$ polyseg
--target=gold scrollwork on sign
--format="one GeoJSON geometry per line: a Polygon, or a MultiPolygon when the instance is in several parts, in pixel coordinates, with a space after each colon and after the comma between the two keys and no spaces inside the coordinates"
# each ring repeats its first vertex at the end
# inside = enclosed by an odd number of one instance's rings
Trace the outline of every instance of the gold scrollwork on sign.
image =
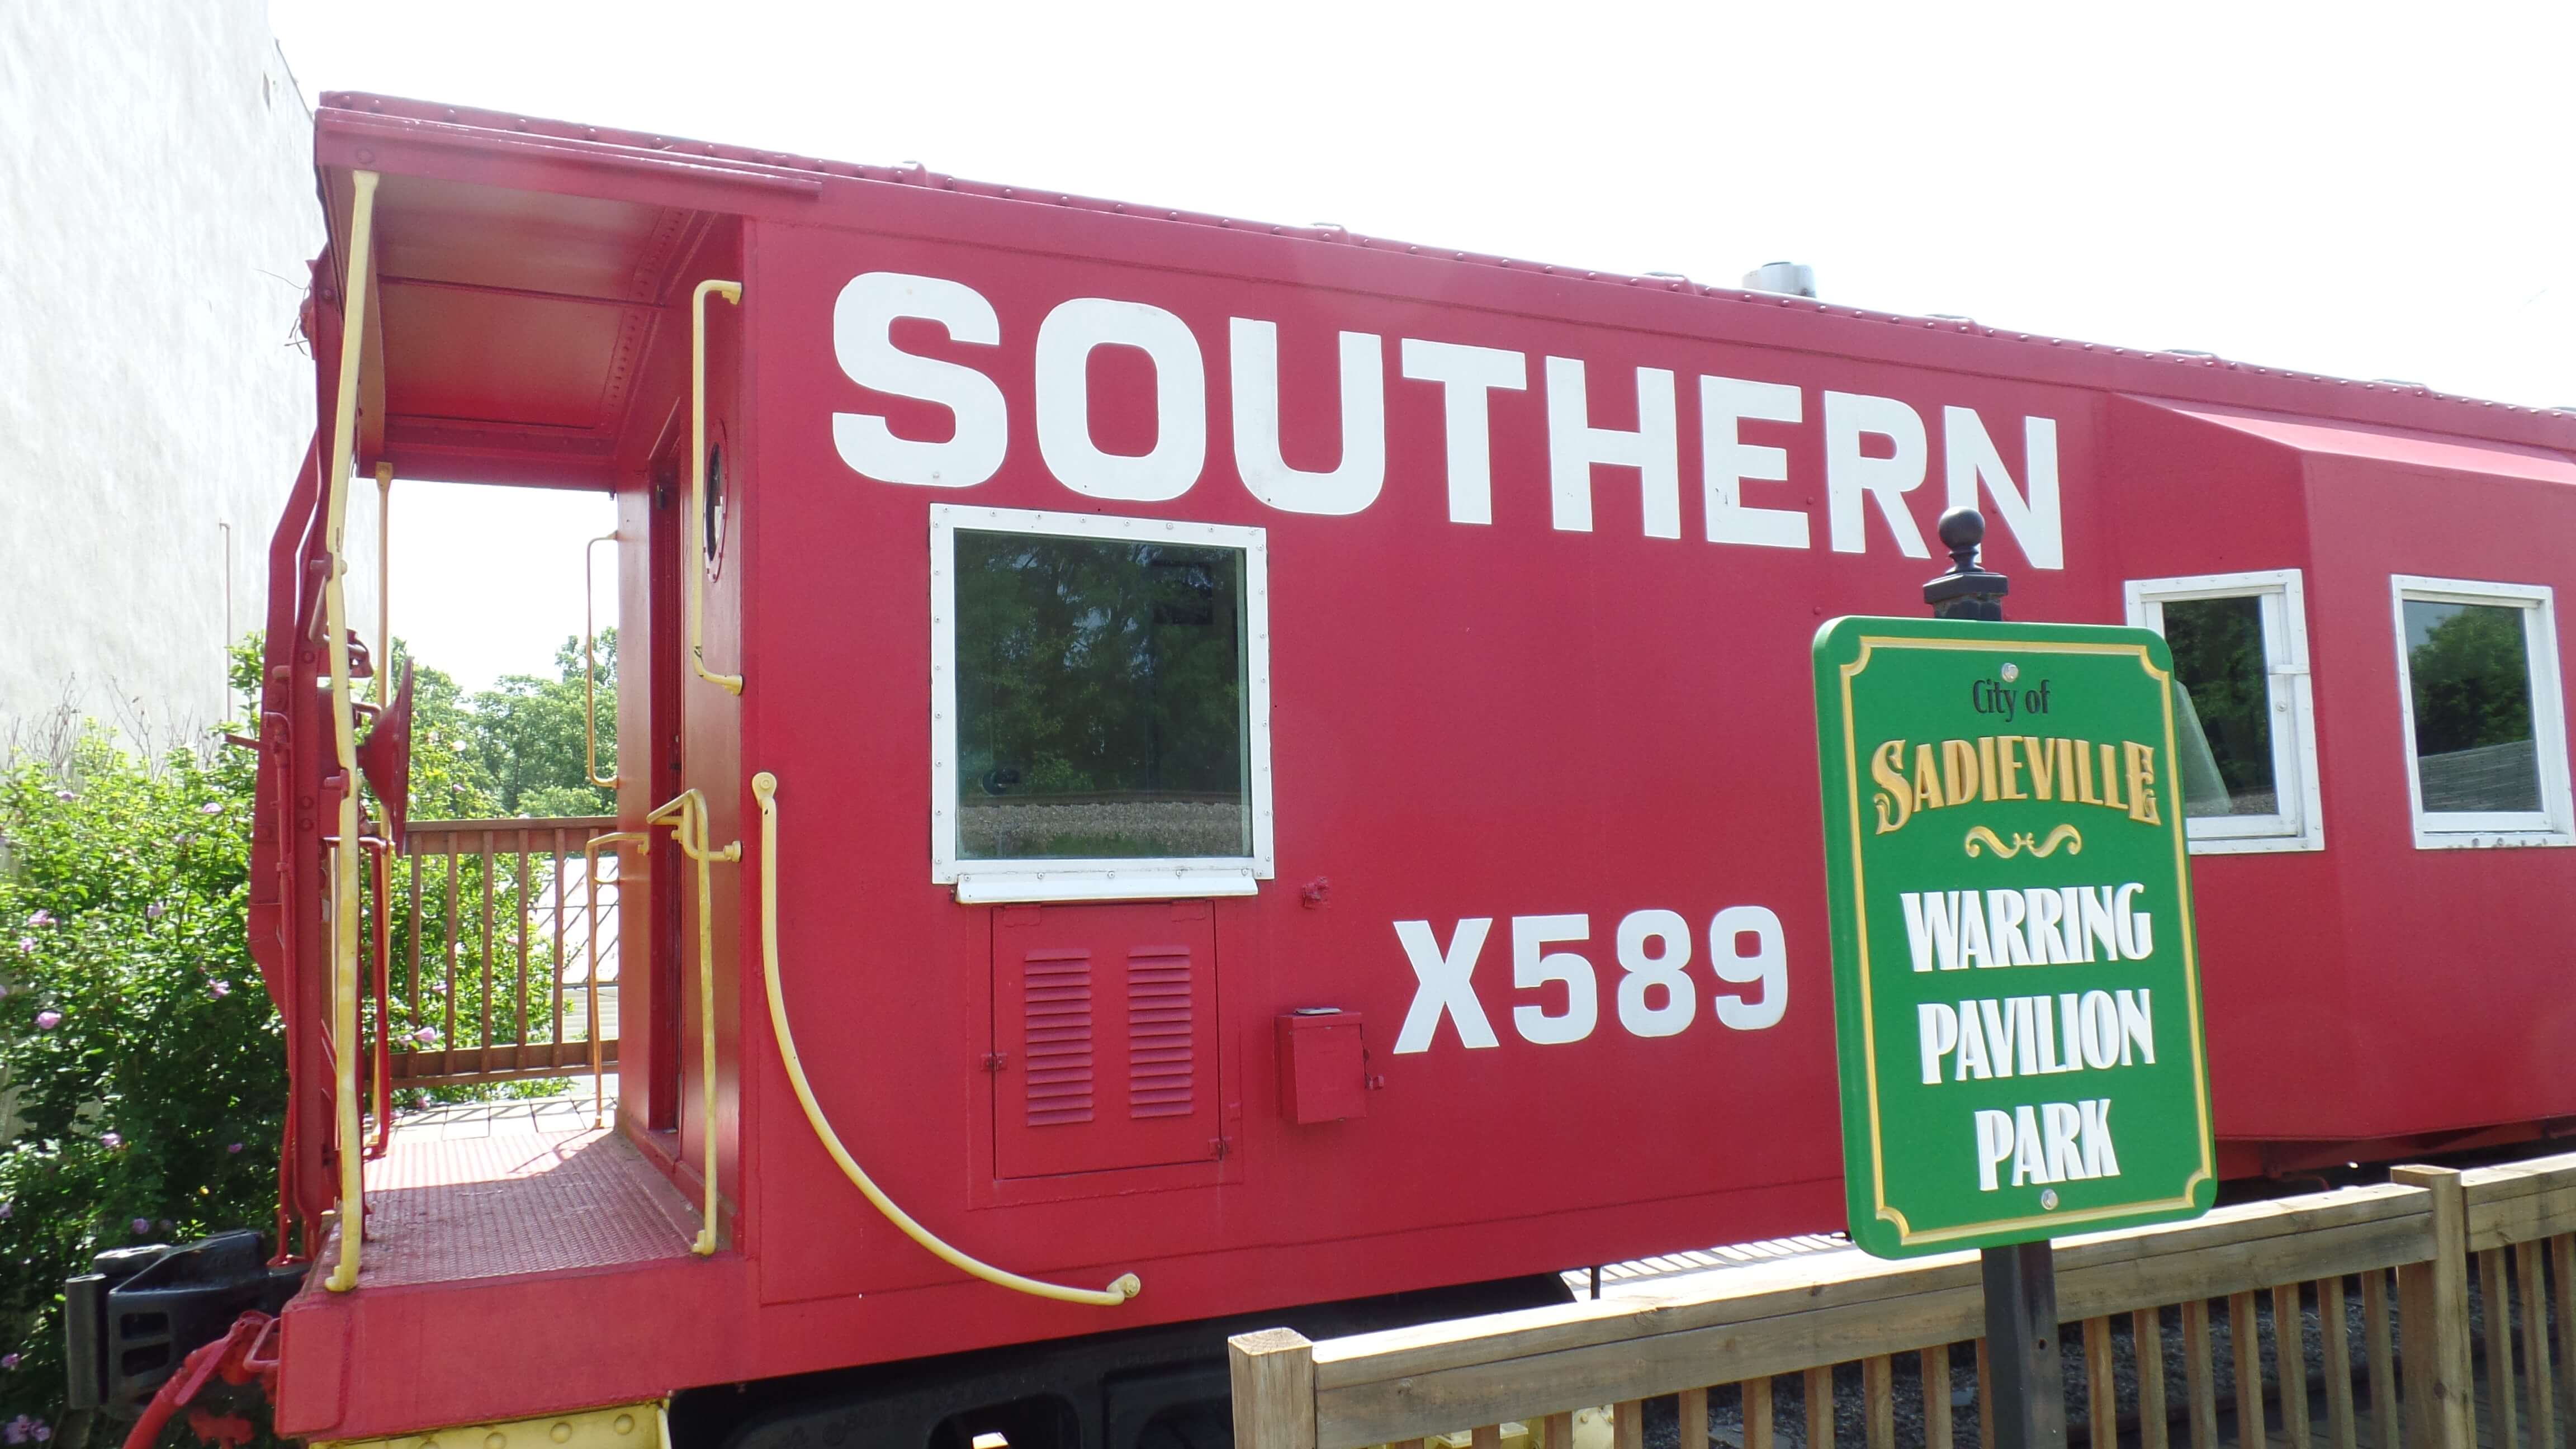
{"type": "Polygon", "coordinates": [[[2030,832],[2016,832],[2008,842],[1984,825],[1972,827],[1965,838],[1964,848],[1969,857],[1979,857],[1989,848],[1999,858],[2011,858],[2026,851],[2035,858],[2046,858],[2064,844],[2070,854],[2080,854],[2083,847],[2082,835],[2073,824],[2061,823],[2049,832],[2043,841],[2030,832]]]}

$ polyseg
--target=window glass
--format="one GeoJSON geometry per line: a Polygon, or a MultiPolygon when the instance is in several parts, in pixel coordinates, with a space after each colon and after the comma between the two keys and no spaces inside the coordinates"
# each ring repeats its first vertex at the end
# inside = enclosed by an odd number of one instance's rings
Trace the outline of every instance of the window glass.
{"type": "Polygon", "coordinates": [[[2531,673],[2523,607],[2404,599],[2403,605],[2418,776],[2424,812],[2539,812],[2543,807],[2531,694],[2531,673]]]}
{"type": "Polygon", "coordinates": [[[2162,605],[2163,631],[2175,664],[2177,685],[2184,693],[2182,741],[2188,816],[2269,815],[2280,814],[2261,597],[2245,596],[2167,601],[2162,605]]]}
{"type": "Polygon", "coordinates": [[[1244,555],[1239,549],[958,529],[955,535],[959,858],[966,859],[1228,858],[1252,854],[1247,755],[1244,555]]]}

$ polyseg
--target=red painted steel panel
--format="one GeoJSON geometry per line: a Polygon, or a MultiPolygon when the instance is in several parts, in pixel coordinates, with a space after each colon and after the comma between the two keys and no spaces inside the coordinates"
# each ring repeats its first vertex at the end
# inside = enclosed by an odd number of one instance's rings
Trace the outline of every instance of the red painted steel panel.
{"type": "Polygon", "coordinates": [[[1007,1179],[1197,1162],[1218,1155],[1216,948],[1212,915],[1205,902],[1014,907],[993,913],[994,1008],[992,1043],[997,1177],[1007,1179]]]}
{"type": "Polygon", "coordinates": [[[491,420],[544,429],[594,429],[613,420],[603,414],[622,319],[620,311],[583,302],[420,287],[393,282],[384,288],[383,306],[389,353],[388,405],[395,417],[491,420]]]}

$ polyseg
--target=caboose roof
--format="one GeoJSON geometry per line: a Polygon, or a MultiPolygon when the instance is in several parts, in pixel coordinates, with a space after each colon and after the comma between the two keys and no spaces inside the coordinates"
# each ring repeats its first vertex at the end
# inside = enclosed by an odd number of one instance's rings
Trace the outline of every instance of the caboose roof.
{"type": "Polygon", "coordinates": [[[988,237],[1383,295],[1396,300],[1439,298],[1544,316],[2429,434],[2459,435],[2558,452],[2576,451],[2576,412],[2471,399],[2412,384],[2344,379],[2199,354],[2126,348],[1668,278],[1630,276],[1396,241],[1332,228],[1288,226],[969,180],[916,167],[877,166],[362,93],[326,92],[316,116],[316,159],[331,227],[330,271],[346,245],[352,170],[376,171],[377,305],[370,308],[360,467],[389,460],[403,475],[603,488],[654,445],[669,419],[637,414],[639,372],[654,334],[687,299],[676,279],[723,219],[734,216],[988,237]]]}

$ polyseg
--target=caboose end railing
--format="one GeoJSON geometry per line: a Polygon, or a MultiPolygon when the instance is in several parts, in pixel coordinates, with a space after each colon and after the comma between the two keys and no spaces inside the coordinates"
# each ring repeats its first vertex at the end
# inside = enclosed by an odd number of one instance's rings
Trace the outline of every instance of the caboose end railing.
{"type": "Polygon", "coordinates": [[[412,820],[392,880],[393,945],[388,976],[392,1081],[398,1097],[417,1087],[487,1084],[605,1072],[617,1063],[619,850],[588,848],[616,831],[616,821],[602,817],[412,820]]]}

